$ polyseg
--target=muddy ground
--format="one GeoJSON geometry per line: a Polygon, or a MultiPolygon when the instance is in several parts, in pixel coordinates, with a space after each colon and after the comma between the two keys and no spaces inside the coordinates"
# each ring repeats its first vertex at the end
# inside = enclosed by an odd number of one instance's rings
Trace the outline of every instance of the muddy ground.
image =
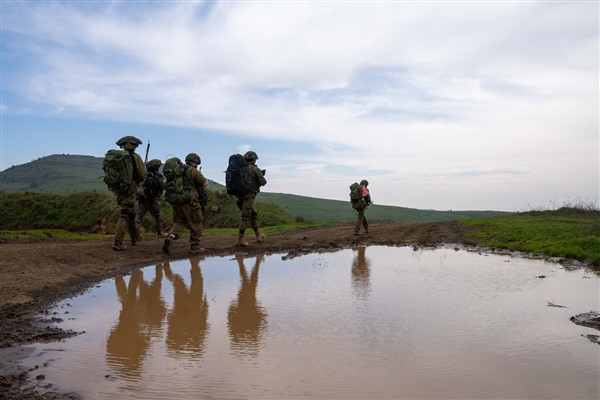
{"type": "MultiPolygon", "coordinates": [[[[54,341],[70,336],[76,333],[63,331],[52,324],[52,316],[46,313],[54,303],[81,293],[100,281],[121,274],[127,274],[136,268],[164,261],[188,258],[189,240],[183,238],[175,242],[170,255],[164,255],[161,249],[162,239],[145,239],[135,246],[129,246],[125,251],[117,252],[111,249],[112,239],[108,236],[106,240],[88,241],[61,240],[15,241],[0,243],[0,398],[11,399],[35,398],[40,399],[63,399],[78,398],[75,394],[60,393],[33,383],[36,372],[11,369],[17,355],[10,349],[23,344],[54,341]]],[[[242,251],[249,255],[282,253],[289,257],[317,251],[329,251],[360,245],[407,245],[426,247],[445,245],[474,247],[479,244],[455,222],[435,223],[400,223],[372,224],[369,234],[354,237],[352,224],[330,227],[309,228],[267,237],[266,241],[259,244],[251,240],[250,246],[242,249],[234,247],[235,236],[204,236],[201,244],[207,251],[205,256],[226,256],[242,251]]]]}

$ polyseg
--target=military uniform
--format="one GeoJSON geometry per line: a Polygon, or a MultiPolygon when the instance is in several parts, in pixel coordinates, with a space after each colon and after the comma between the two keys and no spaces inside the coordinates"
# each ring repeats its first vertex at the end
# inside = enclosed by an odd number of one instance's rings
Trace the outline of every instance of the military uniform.
{"type": "Polygon", "coordinates": [[[133,165],[133,181],[128,192],[116,193],[116,199],[120,209],[120,216],[116,226],[114,239],[113,250],[119,251],[127,248],[123,244],[126,232],[129,233],[133,246],[138,239],[138,232],[135,223],[135,208],[137,187],[144,179],[146,175],[146,171],[142,158],[134,151],[142,142],[138,139],[132,136],[126,136],[118,140],[116,144],[128,151],[132,159],[133,165]]]}
{"type": "Polygon", "coordinates": [[[248,242],[243,240],[247,228],[249,227],[254,230],[256,238],[259,243],[264,240],[264,236],[260,233],[258,223],[258,214],[255,207],[257,194],[260,192],[260,187],[264,186],[267,182],[264,176],[264,171],[254,164],[258,158],[255,152],[249,151],[243,156],[250,165],[246,168],[245,181],[251,189],[252,193],[242,196],[238,196],[236,203],[241,212],[241,219],[239,224],[238,239],[235,246],[248,246],[248,242]]]}
{"type": "Polygon", "coordinates": [[[203,253],[206,250],[200,247],[200,241],[202,234],[202,217],[201,206],[198,197],[198,193],[199,189],[208,185],[208,181],[196,167],[200,162],[200,158],[196,154],[192,153],[186,157],[186,168],[185,173],[192,185],[192,199],[189,203],[185,203],[177,205],[172,205],[173,213],[173,220],[174,224],[168,236],[164,241],[162,251],[169,254],[172,242],[182,236],[186,227],[190,228],[190,253],[195,254],[203,253]]]}
{"type": "Polygon", "coordinates": [[[138,188],[137,194],[138,206],[135,218],[136,227],[139,230],[144,216],[149,212],[154,217],[157,236],[162,235],[162,224],[160,216],[160,204],[159,200],[164,190],[165,184],[163,175],[157,171],[161,164],[160,160],[151,160],[146,164],[148,171],[146,178],[147,180],[151,175],[158,186],[158,193],[155,195],[149,194],[144,191],[143,187],[138,188]]]}
{"type": "Polygon", "coordinates": [[[362,198],[359,203],[353,204],[353,208],[357,211],[357,219],[355,224],[354,233],[356,235],[360,235],[360,230],[361,226],[364,227],[365,233],[369,233],[369,225],[367,220],[365,217],[365,211],[367,207],[371,204],[371,200],[370,193],[367,187],[368,183],[365,179],[360,182],[362,193],[362,198]]]}

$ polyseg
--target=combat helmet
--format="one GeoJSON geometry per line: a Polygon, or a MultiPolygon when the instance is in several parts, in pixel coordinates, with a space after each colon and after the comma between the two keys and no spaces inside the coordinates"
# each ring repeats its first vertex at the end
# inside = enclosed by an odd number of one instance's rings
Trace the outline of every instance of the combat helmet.
{"type": "Polygon", "coordinates": [[[195,164],[199,165],[201,164],[201,160],[199,155],[195,153],[190,153],[186,156],[185,161],[186,163],[191,162],[195,163],[195,164]]]}
{"type": "Polygon", "coordinates": [[[141,140],[133,136],[125,136],[121,138],[115,143],[119,146],[123,146],[128,143],[133,145],[136,147],[142,144],[141,140]]]}
{"type": "Polygon", "coordinates": [[[363,186],[368,186],[369,182],[368,181],[363,179],[364,180],[361,180],[360,184],[361,186],[365,185],[363,186]]]}
{"type": "Polygon", "coordinates": [[[146,163],[146,167],[148,170],[149,171],[158,171],[161,165],[162,165],[162,161],[158,159],[152,159],[146,163]]]}
{"type": "Polygon", "coordinates": [[[253,151],[249,151],[244,154],[244,159],[248,161],[254,161],[258,159],[257,153],[253,151]]]}

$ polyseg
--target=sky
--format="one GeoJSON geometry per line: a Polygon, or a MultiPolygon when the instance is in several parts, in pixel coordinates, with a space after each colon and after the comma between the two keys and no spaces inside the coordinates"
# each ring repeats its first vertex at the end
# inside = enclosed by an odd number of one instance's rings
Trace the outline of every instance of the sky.
{"type": "Polygon", "coordinates": [[[204,176],[221,184],[230,154],[256,151],[268,182],[263,191],[348,201],[349,184],[366,178],[374,203],[422,209],[523,211],[579,203],[598,205],[600,188],[599,45],[600,6],[598,1],[144,1],[1,1],[1,28],[0,171],[52,154],[104,155],[121,136],[134,135],[144,142],[137,151],[144,157],[149,142],[149,159],[199,153],[204,176]]]}

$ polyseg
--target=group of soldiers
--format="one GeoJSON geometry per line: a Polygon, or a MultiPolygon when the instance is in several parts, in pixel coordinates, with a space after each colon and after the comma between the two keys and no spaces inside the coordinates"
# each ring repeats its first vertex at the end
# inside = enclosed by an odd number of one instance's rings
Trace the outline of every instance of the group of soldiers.
{"type": "MultiPolygon", "coordinates": [[[[140,230],[142,218],[149,212],[154,217],[157,236],[163,238],[159,199],[165,187],[164,176],[159,172],[162,162],[156,158],[145,163],[135,151],[142,141],[133,136],[124,136],[115,143],[130,154],[133,164],[133,180],[136,184],[137,190],[125,193],[115,193],[120,210],[120,216],[116,226],[112,250],[121,251],[126,249],[124,242],[127,231],[130,235],[132,246],[141,239],[140,230]],[[151,180],[157,185],[157,190],[153,191],[144,190],[144,183],[151,180]]],[[[243,247],[249,246],[249,242],[244,239],[247,228],[253,229],[257,243],[265,241],[265,236],[260,232],[256,207],[256,196],[259,191],[267,182],[262,171],[256,166],[257,154],[253,151],[248,151],[243,155],[249,166],[246,171],[245,178],[246,182],[257,189],[253,192],[242,196],[237,196],[236,203],[241,212],[241,219],[239,225],[238,236],[234,246],[243,247]]],[[[163,242],[162,249],[164,253],[168,254],[173,242],[182,236],[186,227],[190,229],[190,254],[203,254],[206,250],[199,245],[202,233],[202,208],[200,202],[200,197],[196,195],[192,197],[191,201],[180,204],[171,203],[173,211],[173,225],[163,242]]],[[[201,163],[200,155],[191,152],[185,159],[185,168],[184,172],[193,189],[198,193],[205,193],[208,181],[197,168],[201,163]]]]}

